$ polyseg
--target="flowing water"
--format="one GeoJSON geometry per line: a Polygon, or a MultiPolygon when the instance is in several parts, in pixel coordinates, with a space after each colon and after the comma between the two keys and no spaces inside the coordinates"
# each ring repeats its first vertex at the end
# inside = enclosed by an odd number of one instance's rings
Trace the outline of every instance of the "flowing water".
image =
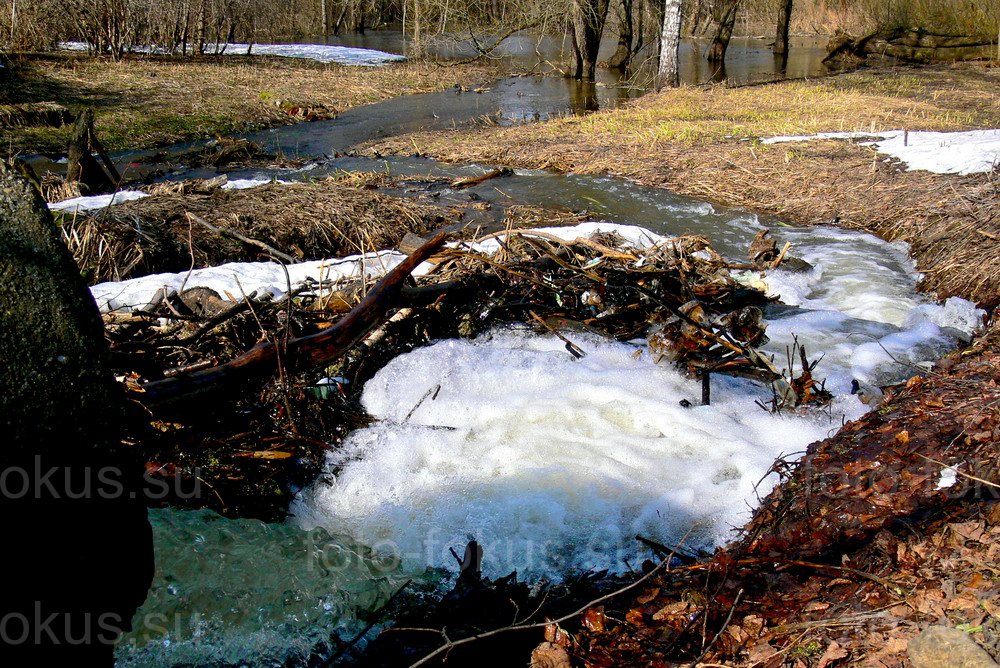
{"type": "MultiPolygon", "coordinates": [[[[455,568],[450,548],[461,550],[473,536],[485,547],[484,571],[493,577],[517,570],[523,577],[558,579],[579,570],[625,570],[645,556],[633,536],[639,534],[668,543],[687,533],[690,546],[711,547],[728,540],[774,481],[764,476],[777,456],[793,456],[867,410],[849,391],[852,379],[879,385],[906,378],[970,334],[980,317],[972,305],[957,299],[938,306],[916,292],[916,276],[906,248],[860,233],[825,227],[805,229],[613,178],[521,171],[460,192],[436,185],[441,202],[490,201],[493,212],[470,224],[493,225],[506,206],[525,203],[586,213],[589,219],[639,227],[617,229],[641,243],[657,235],[703,234],[726,256],[743,258],[748,240],[765,225],[812,267],[800,272],[779,271],[743,277],[748,283],[761,281],[787,305],[767,309],[769,350],[780,360],[795,339],[823,358],[815,372],[837,396],[829,411],[772,416],[754,402],[771,398],[769,390],[744,379],[716,378],[711,406],[697,406],[701,385],[653,362],[643,342],[611,342],[578,332],[570,336],[588,354],[578,361],[555,339],[513,326],[470,341],[442,341],[396,358],[365,385],[362,402],[375,421],[352,434],[330,458],[327,474],[297,497],[287,524],[224,519],[208,511],[160,509],[151,513],[158,553],[154,588],[118,651],[118,665],[298,665],[326,657],[364,627],[364,619],[410,577],[425,589],[447,586],[455,568]]],[[[616,105],[642,91],[611,76],[589,86],[554,77],[504,78],[480,93],[451,91],[408,97],[350,111],[333,121],[295,125],[250,136],[272,148],[316,159],[302,170],[243,170],[229,174],[234,178],[304,180],[337,170],[383,170],[403,176],[456,177],[482,173],[484,167],[399,158],[385,161],[336,156],[361,141],[414,130],[465,124],[483,115],[501,123],[519,123],[616,105]]],[[[734,41],[725,75],[743,81],[783,71],[759,41],[734,41]]],[[[821,50],[807,44],[794,53],[784,70],[790,76],[821,75],[821,50]]],[[[681,65],[685,81],[696,83],[719,77],[696,57],[700,44],[686,41],[681,65]]],[[[371,33],[350,45],[399,51],[398,34],[371,33]]],[[[534,42],[513,39],[504,57],[536,59],[534,42]]],[[[145,154],[127,153],[116,157],[126,164],[145,154]]],[[[211,175],[188,171],[170,178],[211,175]]]]}
{"type": "MultiPolygon", "coordinates": [[[[905,248],[862,233],[824,227],[804,229],[612,178],[522,171],[460,192],[438,191],[443,202],[476,196],[499,208],[523,202],[587,212],[593,219],[642,226],[623,230],[637,239],[690,232],[707,235],[721,253],[740,258],[749,239],[765,225],[813,267],[803,272],[772,271],[763,280],[788,305],[768,309],[769,350],[782,360],[794,337],[824,358],[815,372],[837,396],[829,411],[805,415],[770,415],[754,403],[771,397],[768,390],[744,379],[715,379],[712,406],[683,407],[682,399],[697,404],[701,385],[652,362],[642,342],[614,343],[582,334],[570,335],[588,354],[580,361],[567,354],[559,340],[514,327],[471,341],[443,341],[394,359],[365,386],[362,402],[376,422],[353,433],[329,460],[329,474],[298,496],[287,525],[223,519],[206,511],[158,510],[153,515],[159,556],[155,588],[138,618],[140,626],[119,648],[120,665],[276,663],[331,651],[330,635],[349,638],[361,627],[358,617],[384,600],[407,577],[435,586],[454,567],[449,547],[460,550],[474,536],[485,548],[484,570],[492,577],[516,570],[525,577],[558,579],[573,571],[610,568],[621,572],[644,556],[635,534],[669,543],[690,531],[689,544],[705,548],[726,541],[774,480],[761,481],[776,456],[793,456],[867,410],[849,391],[852,379],[879,385],[905,378],[967,336],[979,318],[972,305],[957,299],[938,306],[916,292],[914,268],[905,248]]],[[[455,177],[483,172],[477,165],[448,166],[418,159],[378,161],[351,158],[317,164],[304,171],[238,171],[232,177],[310,178],[335,169],[382,169],[397,174],[455,177]]]]}

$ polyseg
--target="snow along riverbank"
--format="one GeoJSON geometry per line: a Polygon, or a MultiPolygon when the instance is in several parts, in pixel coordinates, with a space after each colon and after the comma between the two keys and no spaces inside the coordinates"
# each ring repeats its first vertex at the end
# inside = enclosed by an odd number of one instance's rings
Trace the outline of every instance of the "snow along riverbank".
{"type": "Polygon", "coordinates": [[[919,131],[909,132],[901,130],[882,132],[837,132],[798,136],[783,136],[761,139],[762,144],[773,144],[828,139],[842,139],[851,140],[879,138],[874,141],[866,141],[861,144],[874,147],[878,152],[899,160],[907,165],[908,170],[921,170],[942,174],[966,175],[993,171],[1000,163],[1000,128],[962,132],[939,132],[919,131]]]}

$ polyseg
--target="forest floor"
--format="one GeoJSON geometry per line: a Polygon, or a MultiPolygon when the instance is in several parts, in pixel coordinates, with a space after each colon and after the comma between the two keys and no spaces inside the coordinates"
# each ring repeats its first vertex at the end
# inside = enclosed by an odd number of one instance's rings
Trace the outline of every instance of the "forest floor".
{"type": "Polygon", "coordinates": [[[97,134],[108,150],[135,150],[310,120],[331,118],[352,107],[381,101],[401,95],[441,90],[457,85],[471,86],[493,80],[504,71],[495,63],[455,64],[419,61],[393,63],[378,67],[360,67],[268,56],[183,57],[131,55],[118,62],[77,53],[29,54],[8,60],[0,73],[0,137],[4,152],[13,155],[47,152],[65,153],[70,127],[18,126],[4,121],[6,105],[53,102],[75,114],[87,107],[95,108],[97,134]]]}
{"type": "MultiPolygon", "coordinates": [[[[803,667],[910,665],[911,640],[934,624],[958,628],[996,657],[1000,648],[1000,572],[996,568],[1000,507],[996,502],[1000,475],[1000,330],[994,322],[969,348],[942,359],[931,373],[888,391],[878,408],[829,439],[812,445],[797,465],[775,462],[783,481],[763,502],[740,539],[711,558],[682,566],[647,563],[644,582],[574,619],[548,628],[535,656],[540,665],[648,665],[803,667]]],[[[864,70],[823,79],[740,88],[689,87],[648,95],[627,108],[521,127],[427,133],[390,139],[365,148],[370,154],[419,153],[439,159],[623,176],[641,183],[806,224],[834,223],[909,243],[928,293],[972,299],[991,312],[1000,302],[1000,192],[996,173],[960,176],[906,170],[856,142],[834,141],[765,145],[757,140],[770,136],[830,131],[959,130],[1000,127],[1000,67],[969,65],[864,70]]],[[[956,658],[945,658],[935,665],[958,665],[956,658]]]]}

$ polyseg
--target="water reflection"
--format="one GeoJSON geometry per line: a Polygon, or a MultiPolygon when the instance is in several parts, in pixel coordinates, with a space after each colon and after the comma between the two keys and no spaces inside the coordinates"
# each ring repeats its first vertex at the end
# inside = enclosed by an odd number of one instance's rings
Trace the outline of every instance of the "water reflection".
{"type": "MultiPolygon", "coordinates": [[[[775,57],[768,40],[735,36],[731,41],[725,63],[721,69],[708,63],[705,55],[710,41],[703,38],[686,38],[681,42],[679,70],[682,84],[695,85],[713,82],[745,83],[781,77],[797,78],[822,76],[827,72],[822,62],[826,54],[826,38],[818,35],[792,38],[789,53],[783,58],[775,57]]],[[[491,56],[508,62],[511,66],[536,69],[540,73],[551,73],[555,65],[568,63],[573,54],[569,40],[546,36],[540,37],[522,34],[510,37],[498,46],[491,56]]],[[[324,38],[320,36],[305,37],[296,41],[303,43],[319,43],[376,49],[405,55],[409,43],[399,31],[369,31],[364,34],[346,34],[324,38]]],[[[425,40],[424,49],[429,55],[445,58],[467,58],[476,55],[475,47],[466,39],[452,36],[435,36],[425,40]]],[[[656,52],[648,47],[634,58],[636,65],[625,77],[648,87],[655,67],[656,52]]],[[[607,61],[617,48],[617,35],[611,34],[602,41],[598,60],[607,61]]],[[[622,73],[613,70],[599,69],[597,83],[620,85],[624,79],[622,73]]]]}

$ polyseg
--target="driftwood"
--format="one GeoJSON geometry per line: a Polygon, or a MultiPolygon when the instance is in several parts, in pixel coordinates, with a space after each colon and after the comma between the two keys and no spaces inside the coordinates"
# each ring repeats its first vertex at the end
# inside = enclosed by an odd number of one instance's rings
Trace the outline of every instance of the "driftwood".
{"type": "Polygon", "coordinates": [[[147,383],[131,390],[132,398],[148,405],[161,404],[201,397],[205,394],[245,388],[247,382],[265,378],[273,374],[281,367],[286,372],[291,373],[321,366],[337,358],[357,343],[382,320],[388,310],[398,302],[402,293],[403,282],[416,267],[440,248],[446,239],[446,233],[439,233],[411,255],[382,279],[357,306],[332,326],[316,334],[278,343],[263,343],[229,362],[217,366],[147,383]]]}
{"type": "Polygon", "coordinates": [[[508,176],[513,174],[513,170],[507,167],[496,169],[479,176],[460,179],[453,181],[450,185],[451,188],[456,190],[471,187],[492,179],[502,177],[508,176]]]}
{"type": "Polygon", "coordinates": [[[920,62],[945,61],[955,61],[985,57],[987,50],[996,44],[990,40],[974,37],[936,34],[920,28],[898,29],[876,31],[856,39],[845,33],[839,33],[833,37],[827,47],[828,53],[823,62],[829,62],[846,57],[865,58],[869,55],[886,56],[902,60],[920,62]]]}
{"type": "Polygon", "coordinates": [[[114,191],[122,179],[114,164],[97,138],[94,128],[94,117],[93,110],[88,108],[81,113],[76,122],[68,150],[67,182],[77,182],[86,188],[88,194],[114,191]],[[100,163],[92,156],[95,151],[100,157],[100,163]]]}

